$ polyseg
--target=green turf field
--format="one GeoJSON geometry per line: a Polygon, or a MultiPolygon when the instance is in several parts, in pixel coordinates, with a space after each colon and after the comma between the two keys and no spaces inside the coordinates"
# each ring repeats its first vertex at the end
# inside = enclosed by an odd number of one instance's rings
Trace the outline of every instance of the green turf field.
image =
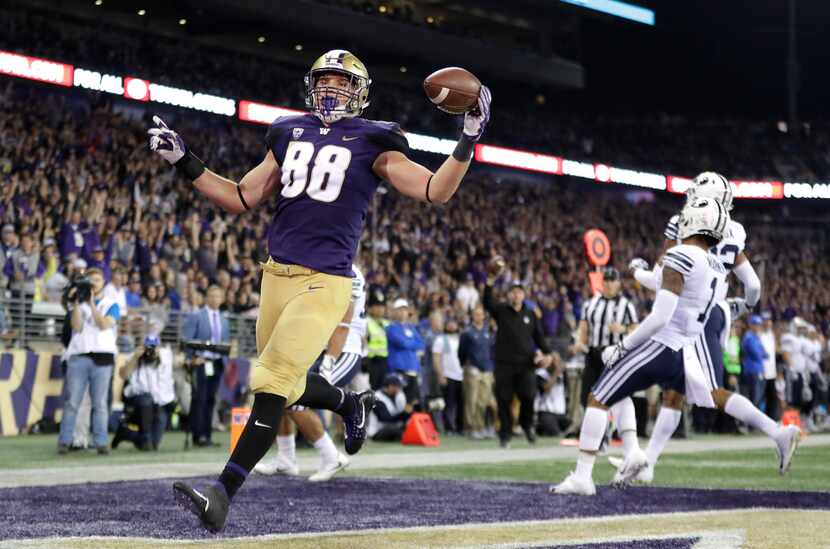
{"type": "MultiPolygon", "coordinates": [[[[655,476],[655,485],[719,488],[745,488],[783,490],[830,491],[830,445],[799,448],[790,473],[785,478],[778,475],[776,458],[773,449],[731,451],[717,450],[703,453],[667,454],[662,457],[655,476]]],[[[108,456],[99,456],[93,451],[72,452],[66,456],[57,456],[54,435],[0,438],[0,471],[7,469],[66,468],[108,464],[117,465],[179,463],[223,463],[227,456],[227,435],[220,434],[215,438],[224,442],[221,448],[183,450],[183,434],[167,432],[159,452],[138,452],[127,443],[108,456]]],[[[355,476],[383,476],[452,479],[507,480],[557,483],[574,467],[575,449],[565,458],[524,461],[510,460],[509,451],[504,462],[398,468],[389,467],[347,470],[344,474],[355,476]]],[[[369,444],[360,455],[405,453],[428,456],[448,452],[471,452],[495,449],[495,441],[473,441],[458,437],[445,438],[438,448],[411,447],[394,444],[369,444]]],[[[613,471],[606,458],[599,456],[594,477],[600,485],[610,481],[613,471]]],[[[539,439],[537,448],[559,447],[559,439],[539,439]]],[[[530,448],[524,440],[515,439],[513,449],[530,448]]],[[[313,449],[298,448],[298,456],[314,456],[313,449]]],[[[698,436],[695,440],[725,440],[717,436],[698,436]]]]}
{"type": "MultiPolygon", "coordinates": [[[[108,456],[99,456],[92,450],[71,452],[63,457],[57,454],[57,435],[24,435],[12,437],[0,437],[0,469],[29,469],[35,467],[65,467],[84,466],[93,462],[97,464],[107,462],[120,465],[142,463],[174,462],[183,463],[205,463],[223,461],[227,458],[229,434],[225,433],[215,433],[213,438],[223,446],[216,448],[183,450],[185,436],[179,432],[165,433],[160,449],[155,452],[139,452],[129,443],[122,444],[108,456]]],[[[368,454],[381,453],[385,454],[421,452],[428,454],[439,452],[461,451],[497,448],[497,441],[474,441],[461,437],[444,437],[439,447],[430,448],[378,443],[369,444],[360,452],[368,454]]],[[[543,438],[536,446],[541,448],[559,445],[559,439],[543,438]]],[[[297,447],[298,455],[312,455],[315,450],[305,447],[297,447]]],[[[514,448],[530,448],[526,441],[518,439],[512,444],[514,448]]],[[[338,446],[342,446],[342,441],[337,441],[338,446]]]]}
{"type": "MultiPolygon", "coordinates": [[[[830,447],[807,447],[798,451],[791,471],[785,476],[780,476],[777,471],[777,460],[773,450],[719,451],[704,455],[699,453],[666,455],[661,458],[655,474],[655,485],[707,488],[735,488],[803,491],[830,491],[830,447]]],[[[385,476],[448,479],[532,481],[555,483],[563,479],[574,467],[574,459],[564,460],[558,459],[546,461],[513,461],[495,464],[482,464],[438,466],[398,469],[376,469],[365,471],[348,472],[344,474],[359,476],[385,476]]],[[[594,478],[599,485],[610,482],[614,471],[605,457],[598,457],[594,478]]]]}

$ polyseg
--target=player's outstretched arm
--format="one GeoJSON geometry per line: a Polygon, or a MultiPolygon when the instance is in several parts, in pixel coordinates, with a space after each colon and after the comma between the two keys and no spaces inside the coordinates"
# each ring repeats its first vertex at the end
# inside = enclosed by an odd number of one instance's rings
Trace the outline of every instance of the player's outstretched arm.
{"type": "Polygon", "coordinates": [[[744,295],[747,307],[752,310],[759,301],[761,296],[761,281],[748,258],[743,252],[736,259],[733,272],[742,283],[744,290],[744,295]]]}
{"type": "Polygon", "coordinates": [[[482,86],[477,107],[465,115],[464,130],[454,151],[434,173],[423,166],[410,160],[402,153],[395,151],[389,151],[379,155],[373,167],[374,172],[380,177],[388,181],[401,193],[420,200],[437,203],[445,203],[454,195],[469,167],[475,144],[483,133],[490,116],[491,93],[486,86],[482,86]]]}
{"type": "Polygon", "coordinates": [[[279,166],[270,150],[262,162],[246,174],[238,184],[208,170],[203,162],[187,148],[182,138],[174,131],[169,129],[158,116],[153,116],[156,127],[149,130],[150,138],[150,149],[156,152],[194,183],[194,186],[212,202],[230,213],[238,214],[255,207],[274,192],[279,186],[279,166]]]}

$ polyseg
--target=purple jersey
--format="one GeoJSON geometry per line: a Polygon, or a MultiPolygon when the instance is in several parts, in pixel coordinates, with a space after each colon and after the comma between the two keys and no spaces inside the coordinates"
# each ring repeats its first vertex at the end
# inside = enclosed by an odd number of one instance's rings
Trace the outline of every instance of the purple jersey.
{"type": "Polygon", "coordinates": [[[270,256],[281,263],[302,265],[324,273],[352,277],[352,265],[368,208],[381,180],[371,169],[380,153],[393,150],[408,153],[408,145],[405,137],[397,124],[356,118],[344,119],[327,127],[315,116],[310,114],[278,118],[270,127],[266,136],[266,143],[280,165],[282,186],[277,208],[268,230],[268,249],[270,256]]]}

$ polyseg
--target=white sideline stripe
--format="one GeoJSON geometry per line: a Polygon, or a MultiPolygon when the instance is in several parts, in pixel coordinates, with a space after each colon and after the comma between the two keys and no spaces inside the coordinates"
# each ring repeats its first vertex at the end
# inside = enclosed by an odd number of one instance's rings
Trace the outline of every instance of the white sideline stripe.
{"type": "Polygon", "coordinates": [[[160,545],[177,545],[186,543],[207,544],[215,544],[217,540],[238,542],[243,541],[262,541],[341,536],[349,537],[395,533],[429,532],[441,530],[463,531],[467,530],[543,526],[578,523],[583,524],[645,519],[660,519],[677,518],[682,516],[691,517],[719,516],[731,512],[802,512],[806,509],[792,508],[748,507],[747,508],[644,514],[612,515],[597,517],[577,517],[558,519],[496,522],[490,523],[468,523],[457,525],[446,525],[382,528],[358,530],[337,530],[325,532],[310,532],[275,534],[229,538],[169,540],[155,538],[108,536],[45,538],[35,538],[0,541],[0,548],[18,549],[34,542],[51,540],[65,542],[74,540],[79,541],[123,541],[150,542],[160,545]]]}
{"type": "Polygon", "coordinates": [[[447,546],[453,549],[529,549],[549,546],[553,544],[557,546],[580,546],[578,545],[624,542],[661,540],[690,537],[698,537],[702,538],[693,547],[693,549],[739,549],[745,541],[746,532],[743,528],[735,530],[719,530],[688,532],[679,532],[671,534],[652,535],[646,534],[638,537],[626,536],[621,536],[598,538],[589,538],[578,540],[567,540],[551,539],[539,541],[502,544],[465,546],[459,547],[447,546]]]}

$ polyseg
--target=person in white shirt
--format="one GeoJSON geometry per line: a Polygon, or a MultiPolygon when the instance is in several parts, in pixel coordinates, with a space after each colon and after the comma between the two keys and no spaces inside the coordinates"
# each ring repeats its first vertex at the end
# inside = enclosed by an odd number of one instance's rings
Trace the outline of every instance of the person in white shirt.
{"type": "Polygon", "coordinates": [[[117,304],[103,294],[104,280],[102,272],[94,267],[85,272],[86,283],[78,278],[67,292],[67,304],[72,312],[71,319],[72,336],[65,352],[67,367],[65,379],[66,395],[58,440],[58,451],[60,455],[66,454],[72,441],[81,403],[89,387],[93,416],[92,422],[95,446],[100,455],[110,454],[107,442],[108,396],[117,348],[116,342],[117,332],[116,326],[121,314],[117,304]]]}
{"type": "Polygon", "coordinates": [[[802,410],[803,414],[809,411],[809,405],[812,400],[812,393],[810,389],[809,374],[805,349],[806,322],[799,317],[792,320],[790,330],[781,336],[781,353],[787,368],[787,403],[802,410]]]}
{"type": "Polygon", "coordinates": [[[144,345],[138,348],[127,363],[119,369],[119,376],[127,382],[124,392],[125,403],[134,408],[136,417],[126,419],[138,424],[140,430],[134,431],[127,427],[128,421],[121,421],[112,442],[112,446],[115,450],[123,440],[131,441],[139,451],[158,450],[167,423],[168,413],[167,406],[175,400],[173,373],[173,355],[170,347],[160,347],[160,341],[157,335],[147,335],[144,340],[144,345]]]}
{"type": "Polygon", "coordinates": [[[122,268],[116,268],[113,272],[112,279],[104,288],[104,295],[116,302],[119,306],[122,317],[126,317],[128,308],[126,298],[126,292],[127,272],[122,268]]]}
{"type": "Polygon", "coordinates": [[[445,332],[436,338],[432,346],[433,362],[435,370],[445,403],[444,414],[444,426],[447,433],[463,434],[463,401],[462,397],[463,373],[458,354],[460,340],[458,330],[458,322],[454,319],[449,319],[445,326],[445,332]]]}
{"type": "Polygon", "coordinates": [[[459,287],[456,293],[456,299],[463,311],[468,312],[470,311],[479,303],[480,297],[479,291],[475,287],[472,274],[468,273],[463,283],[459,287]]]}

